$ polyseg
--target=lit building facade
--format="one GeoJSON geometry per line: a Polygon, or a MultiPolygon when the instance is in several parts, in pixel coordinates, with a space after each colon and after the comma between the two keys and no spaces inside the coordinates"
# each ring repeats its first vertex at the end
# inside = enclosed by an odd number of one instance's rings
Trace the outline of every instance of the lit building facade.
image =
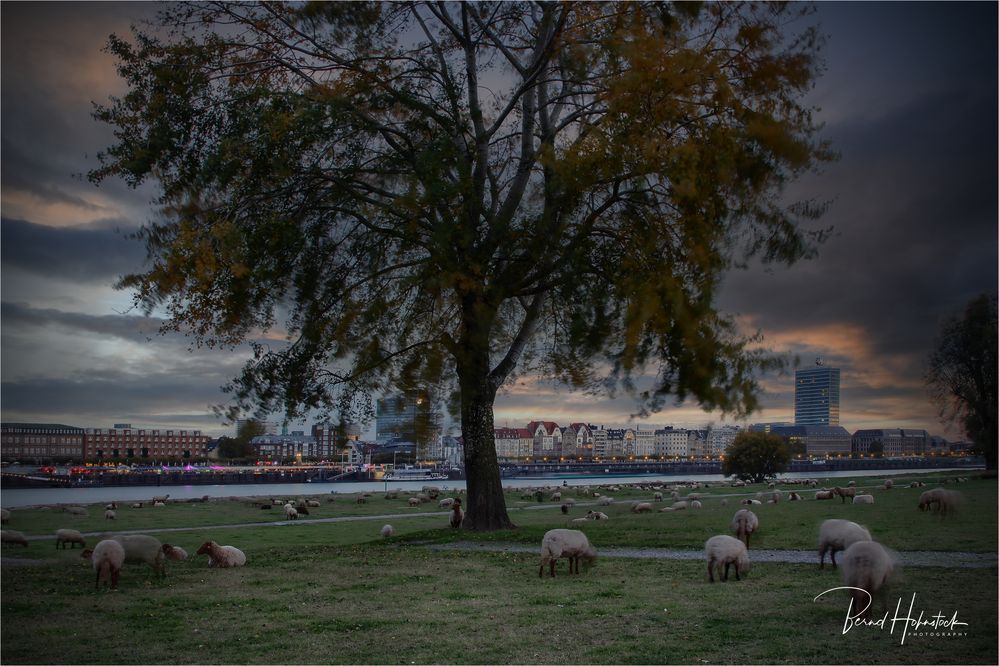
{"type": "Polygon", "coordinates": [[[817,365],[813,367],[799,370],[795,372],[795,425],[838,426],[840,417],[840,369],[817,365]]]}
{"type": "Polygon", "coordinates": [[[129,424],[116,424],[115,428],[103,429],[89,428],[85,430],[83,456],[85,460],[110,462],[132,458],[149,459],[197,459],[207,457],[207,446],[211,438],[197,430],[154,429],[134,428],[129,424]]]}
{"type": "Polygon", "coordinates": [[[85,430],[82,428],[60,424],[16,423],[1,423],[0,428],[0,458],[5,461],[33,462],[37,464],[46,461],[67,461],[83,459],[85,430]]]}

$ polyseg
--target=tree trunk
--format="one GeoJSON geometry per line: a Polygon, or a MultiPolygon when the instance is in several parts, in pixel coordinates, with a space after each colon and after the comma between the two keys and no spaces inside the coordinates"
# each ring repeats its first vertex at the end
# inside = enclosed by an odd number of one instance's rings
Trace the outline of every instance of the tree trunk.
{"type": "Polygon", "coordinates": [[[467,493],[463,528],[476,531],[491,531],[515,527],[508,516],[495,447],[493,406],[497,389],[490,378],[489,331],[492,317],[490,312],[486,312],[472,304],[466,304],[465,333],[462,339],[462,351],[457,364],[461,406],[461,418],[467,493]]]}

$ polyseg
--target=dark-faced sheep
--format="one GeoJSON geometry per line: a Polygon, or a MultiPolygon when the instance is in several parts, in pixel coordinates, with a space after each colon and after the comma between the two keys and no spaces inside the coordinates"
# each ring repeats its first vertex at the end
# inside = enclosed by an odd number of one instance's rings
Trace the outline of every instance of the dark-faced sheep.
{"type": "Polygon", "coordinates": [[[848,487],[844,488],[836,487],[833,489],[833,493],[841,498],[841,503],[845,503],[846,499],[849,498],[852,500],[856,495],[856,491],[855,487],[848,487]]]}
{"type": "Polygon", "coordinates": [[[751,534],[757,531],[759,527],[759,523],[758,518],[755,513],[747,509],[742,509],[737,511],[732,520],[731,527],[735,532],[739,540],[743,542],[748,550],[751,534]]]}
{"type": "Polygon", "coordinates": [[[738,539],[725,535],[720,535],[709,538],[705,543],[705,551],[708,567],[709,582],[714,582],[714,573],[717,568],[721,581],[727,581],[730,567],[734,564],[736,580],[741,580],[740,575],[745,575],[750,570],[750,563],[747,549],[744,543],[738,539]]]}
{"type": "Polygon", "coordinates": [[[84,548],[87,546],[84,538],[78,530],[66,529],[60,529],[56,531],[56,549],[65,548],[66,544],[69,544],[71,549],[77,544],[84,548]]]}
{"type": "Polygon", "coordinates": [[[100,541],[93,550],[88,549],[82,550],[81,557],[90,560],[96,573],[95,589],[100,590],[102,580],[106,581],[112,591],[117,588],[120,572],[125,561],[125,550],[121,543],[110,539],[100,541]]]}
{"type": "Polygon", "coordinates": [[[177,546],[173,546],[169,544],[162,544],[162,550],[167,560],[181,561],[186,560],[188,556],[187,552],[182,548],[177,546]]]}
{"type": "Polygon", "coordinates": [[[837,566],[835,556],[836,552],[845,550],[855,543],[862,541],[871,541],[871,536],[867,529],[851,521],[840,519],[830,519],[823,522],[820,527],[818,543],[818,547],[820,558],[820,568],[824,568],[824,557],[829,551],[833,567],[837,566]]]}
{"type": "Polygon", "coordinates": [[[543,577],[543,572],[546,565],[550,567],[550,576],[555,578],[555,567],[557,559],[566,558],[569,562],[569,573],[580,574],[579,565],[581,560],[588,566],[595,561],[597,554],[584,533],[578,530],[560,529],[555,529],[547,531],[543,538],[541,548],[541,562],[539,570],[539,577],[543,577]]]}
{"type": "Polygon", "coordinates": [[[7,544],[14,545],[23,545],[24,547],[28,547],[28,542],[24,534],[19,531],[13,530],[0,530],[0,544],[7,545],[7,544]]]}
{"type": "Polygon", "coordinates": [[[464,513],[461,507],[461,499],[455,499],[450,516],[450,526],[455,529],[461,526],[464,517],[464,513]]]}
{"type": "Polygon", "coordinates": [[[881,545],[873,541],[859,541],[847,548],[841,558],[841,573],[844,586],[851,588],[851,615],[870,616],[873,596],[880,590],[884,595],[884,587],[894,569],[894,564],[891,556],[881,545]]]}
{"type": "Polygon", "coordinates": [[[942,517],[955,512],[962,498],[960,493],[941,488],[936,488],[923,492],[920,496],[918,505],[919,511],[925,511],[930,510],[941,515],[942,517]]]}

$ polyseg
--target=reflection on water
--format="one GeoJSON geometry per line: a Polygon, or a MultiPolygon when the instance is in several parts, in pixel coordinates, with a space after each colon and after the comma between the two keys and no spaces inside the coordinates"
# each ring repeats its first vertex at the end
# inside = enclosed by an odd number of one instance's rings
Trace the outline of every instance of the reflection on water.
{"type": "MultiPolygon", "coordinates": [[[[150,500],[153,495],[169,494],[170,498],[180,500],[205,496],[216,497],[259,495],[281,497],[304,495],[323,495],[332,492],[340,493],[371,492],[394,488],[405,490],[418,490],[425,485],[436,485],[442,488],[452,489],[465,488],[465,482],[444,480],[437,482],[416,481],[410,482],[366,482],[271,484],[246,484],[146,487],[74,488],[0,489],[0,505],[7,508],[49,504],[87,504],[112,501],[123,502],[150,500]]],[[[723,481],[722,474],[692,475],[593,476],[586,478],[506,479],[502,480],[505,488],[516,488],[563,485],[563,481],[570,486],[581,486],[607,484],[652,483],[692,480],[709,483],[723,481]]],[[[880,477],[910,474],[942,473],[955,471],[970,472],[970,468],[944,469],[823,471],[810,474],[783,474],[780,478],[830,478],[871,476],[880,477]]]]}

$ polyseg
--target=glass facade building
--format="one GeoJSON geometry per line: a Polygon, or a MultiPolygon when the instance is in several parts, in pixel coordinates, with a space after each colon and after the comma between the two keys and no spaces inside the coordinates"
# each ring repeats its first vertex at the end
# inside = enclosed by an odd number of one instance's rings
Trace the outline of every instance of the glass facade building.
{"type": "Polygon", "coordinates": [[[814,367],[795,371],[795,425],[809,425],[838,426],[840,417],[840,369],[818,365],[814,367]]]}

